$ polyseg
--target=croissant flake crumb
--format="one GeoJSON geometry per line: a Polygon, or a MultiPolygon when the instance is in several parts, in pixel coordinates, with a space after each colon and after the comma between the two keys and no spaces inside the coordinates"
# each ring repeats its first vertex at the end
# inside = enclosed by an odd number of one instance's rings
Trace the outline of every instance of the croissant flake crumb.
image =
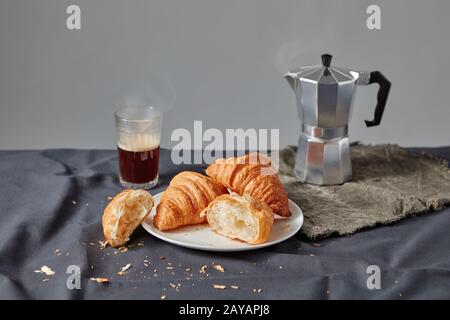
{"type": "Polygon", "coordinates": [[[202,265],[199,272],[203,274],[205,274],[207,270],[207,265],[203,265],[203,267],[202,265]]]}
{"type": "Polygon", "coordinates": [[[45,266],[43,266],[39,269],[38,270],[34,270],[35,273],[42,273],[48,276],[52,276],[56,274],[55,273],[50,267],[43,265],[45,266]]]}
{"type": "Polygon", "coordinates": [[[234,289],[238,289],[240,288],[236,285],[231,285],[230,288],[234,289]]]}
{"type": "Polygon", "coordinates": [[[313,243],[312,245],[315,247],[319,247],[322,245],[319,243],[313,243]]]}
{"type": "Polygon", "coordinates": [[[179,291],[181,287],[181,284],[179,283],[176,284],[171,282],[168,284],[177,291],[179,291]]]}
{"type": "Polygon", "coordinates": [[[221,265],[217,264],[216,264],[212,266],[214,267],[213,268],[220,272],[224,273],[225,271],[225,270],[221,265]]]}
{"type": "Polygon", "coordinates": [[[46,282],[50,280],[49,278],[45,278],[41,281],[44,282],[46,282]]]}
{"type": "Polygon", "coordinates": [[[108,278],[98,277],[96,278],[90,278],[91,281],[94,281],[98,283],[108,283],[109,281],[109,279],[108,278]]]}
{"type": "Polygon", "coordinates": [[[55,255],[60,256],[62,254],[60,250],[61,249],[56,249],[54,252],[55,255]]]}
{"type": "Polygon", "coordinates": [[[160,299],[163,300],[164,300],[168,297],[165,295],[161,295],[160,299]]]}
{"type": "Polygon", "coordinates": [[[100,248],[101,250],[105,249],[108,243],[107,240],[103,241],[100,241],[99,239],[100,248]]]}
{"type": "Polygon", "coordinates": [[[122,269],[116,274],[120,275],[124,275],[128,272],[126,272],[129,268],[130,270],[131,264],[132,263],[128,263],[128,264],[120,268],[122,269]]]}
{"type": "Polygon", "coordinates": [[[118,250],[120,253],[124,253],[128,251],[128,248],[124,246],[120,247],[119,246],[118,250]]]}
{"type": "Polygon", "coordinates": [[[172,270],[175,269],[171,266],[167,266],[166,269],[168,270],[172,270]]]}
{"type": "Polygon", "coordinates": [[[217,284],[213,284],[213,288],[217,289],[222,290],[226,289],[226,286],[225,285],[217,284]]]}
{"type": "Polygon", "coordinates": [[[309,256],[314,257],[316,255],[312,253],[310,254],[309,255],[309,256]]]}
{"type": "Polygon", "coordinates": [[[72,204],[76,205],[78,203],[76,201],[72,200],[72,204]]]}

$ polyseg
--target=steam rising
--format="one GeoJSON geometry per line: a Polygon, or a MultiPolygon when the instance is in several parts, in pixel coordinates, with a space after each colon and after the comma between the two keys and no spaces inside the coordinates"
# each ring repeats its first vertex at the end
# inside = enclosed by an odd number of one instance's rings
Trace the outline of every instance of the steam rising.
{"type": "Polygon", "coordinates": [[[119,97],[118,104],[119,107],[128,106],[151,106],[156,108],[163,112],[167,112],[173,108],[175,103],[176,97],[175,89],[173,84],[167,76],[154,70],[150,70],[149,68],[143,68],[127,85],[128,89],[125,90],[124,94],[119,97]]]}

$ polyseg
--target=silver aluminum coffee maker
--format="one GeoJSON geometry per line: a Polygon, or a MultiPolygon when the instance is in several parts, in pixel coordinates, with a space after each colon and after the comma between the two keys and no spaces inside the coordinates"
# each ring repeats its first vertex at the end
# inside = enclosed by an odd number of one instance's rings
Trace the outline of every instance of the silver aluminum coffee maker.
{"type": "Polygon", "coordinates": [[[379,125],[381,120],[390,89],[391,83],[379,71],[369,72],[354,71],[342,68],[331,66],[332,55],[324,54],[322,58],[322,66],[302,67],[288,73],[285,76],[295,93],[299,116],[302,123],[302,132],[299,140],[295,168],[295,175],[300,181],[318,185],[336,185],[351,180],[352,176],[351,159],[348,132],[348,126],[353,100],[357,85],[366,85],[374,83],[378,83],[380,87],[378,93],[374,117],[372,121],[365,121],[367,127],[379,125]]]}

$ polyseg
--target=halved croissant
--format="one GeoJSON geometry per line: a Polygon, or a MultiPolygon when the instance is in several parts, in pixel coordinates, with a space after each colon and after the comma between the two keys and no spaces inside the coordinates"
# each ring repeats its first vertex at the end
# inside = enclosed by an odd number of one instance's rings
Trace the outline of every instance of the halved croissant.
{"type": "Polygon", "coordinates": [[[222,184],[234,192],[240,195],[248,194],[257,199],[263,201],[271,207],[274,213],[284,217],[287,217],[291,215],[288,202],[288,195],[271,165],[270,159],[258,153],[253,153],[240,157],[233,157],[225,159],[218,159],[206,168],[206,174],[218,182],[222,184]]]}
{"type": "Polygon", "coordinates": [[[129,239],[134,230],[140,225],[146,215],[150,213],[154,203],[153,197],[146,190],[139,190],[125,189],[114,197],[109,203],[105,209],[102,218],[102,225],[105,238],[109,244],[113,247],[123,246],[129,239]]]}
{"type": "Polygon", "coordinates": [[[208,222],[211,228],[216,232],[232,239],[237,239],[252,244],[258,244],[266,242],[270,236],[272,229],[274,218],[273,211],[267,204],[248,195],[240,196],[235,193],[222,195],[212,201],[204,211],[207,217],[208,222]]]}
{"type": "Polygon", "coordinates": [[[160,202],[156,209],[156,214],[154,218],[153,223],[157,228],[163,231],[177,228],[181,226],[202,223],[206,222],[206,217],[200,215],[201,211],[213,200],[217,197],[227,192],[226,188],[214,181],[210,178],[194,172],[184,171],[175,176],[171,181],[167,189],[163,194],[160,202]]]}

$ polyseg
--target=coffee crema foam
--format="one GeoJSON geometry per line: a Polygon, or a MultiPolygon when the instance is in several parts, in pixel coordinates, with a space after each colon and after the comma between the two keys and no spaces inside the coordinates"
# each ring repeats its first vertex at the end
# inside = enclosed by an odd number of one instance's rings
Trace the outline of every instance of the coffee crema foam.
{"type": "Polygon", "coordinates": [[[159,148],[160,144],[160,136],[153,134],[144,134],[140,133],[136,134],[127,134],[121,133],[119,135],[117,144],[120,149],[132,152],[139,152],[151,150],[159,148]]]}

